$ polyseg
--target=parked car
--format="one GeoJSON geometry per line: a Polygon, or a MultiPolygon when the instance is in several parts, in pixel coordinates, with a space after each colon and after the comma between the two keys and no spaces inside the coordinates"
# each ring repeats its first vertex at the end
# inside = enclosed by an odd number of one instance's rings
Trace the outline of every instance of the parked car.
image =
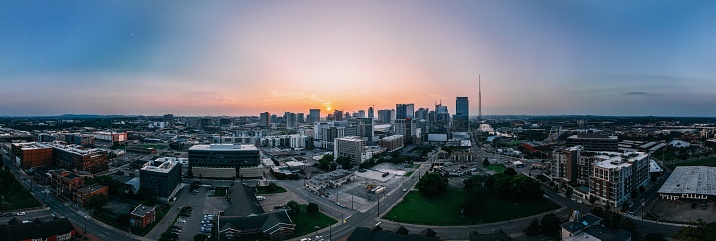
{"type": "Polygon", "coordinates": [[[701,206],[702,211],[703,210],[706,210],[707,208],[707,204],[703,203],[701,206]]]}
{"type": "Polygon", "coordinates": [[[262,201],[266,199],[264,196],[256,196],[257,200],[262,201]]]}
{"type": "Polygon", "coordinates": [[[26,214],[25,212],[19,212],[14,215],[18,216],[22,216],[26,214]]]}

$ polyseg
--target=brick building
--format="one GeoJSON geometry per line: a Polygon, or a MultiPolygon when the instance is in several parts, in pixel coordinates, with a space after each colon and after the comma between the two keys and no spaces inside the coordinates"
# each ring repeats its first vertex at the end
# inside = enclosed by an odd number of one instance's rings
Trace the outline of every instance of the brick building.
{"type": "Polygon", "coordinates": [[[80,176],[68,171],[63,169],[57,170],[50,170],[50,185],[55,192],[58,196],[63,197],[69,200],[73,200],[74,198],[75,191],[84,185],[84,178],[80,176]]]}
{"type": "Polygon", "coordinates": [[[140,204],[131,212],[130,217],[130,224],[133,226],[138,226],[143,228],[156,221],[156,206],[148,206],[140,204]]]}
{"type": "Polygon", "coordinates": [[[75,192],[75,196],[74,201],[79,204],[83,206],[84,206],[88,199],[94,196],[101,195],[105,197],[108,197],[108,186],[101,185],[101,184],[96,183],[82,188],[80,188],[75,192]]]}

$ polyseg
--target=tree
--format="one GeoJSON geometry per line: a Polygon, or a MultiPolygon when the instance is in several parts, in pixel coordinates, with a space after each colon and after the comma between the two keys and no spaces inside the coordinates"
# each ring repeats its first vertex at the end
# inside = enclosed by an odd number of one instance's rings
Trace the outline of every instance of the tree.
{"type": "Polygon", "coordinates": [[[565,192],[565,197],[569,198],[571,197],[573,193],[573,189],[570,187],[568,187],[565,192]]]}
{"type": "MultiPolygon", "coordinates": [[[[269,192],[273,192],[276,191],[277,187],[277,184],[273,182],[272,182],[268,184],[267,189],[269,192]]],[[[257,184],[258,186],[258,183],[257,184]]]]}
{"type": "Polygon", "coordinates": [[[599,199],[595,196],[590,196],[589,200],[590,204],[594,205],[594,203],[599,199]]]}
{"type": "Polygon", "coordinates": [[[208,236],[205,234],[197,234],[193,237],[194,241],[204,241],[208,239],[208,236]]]}
{"type": "Polygon", "coordinates": [[[330,154],[325,154],[318,162],[318,168],[325,171],[335,170],[337,166],[337,164],[332,160],[334,160],[334,156],[330,154]]]}
{"type": "Polygon", "coordinates": [[[508,168],[504,171],[502,172],[505,174],[511,177],[513,177],[517,175],[518,174],[514,168],[510,167],[508,168]]]}
{"type": "Polygon", "coordinates": [[[289,201],[286,206],[289,207],[291,212],[293,213],[300,214],[300,205],[295,201],[289,201]]]}
{"type": "Polygon", "coordinates": [[[319,211],[319,207],[318,204],[314,203],[309,203],[306,208],[307,212],[310,213],[315,213],[319,211]]]}
{"type": "Polygon", "coordinates": [[[623,219],[621,224],[621,228],[628,230],[632,232],[634,232],[636,229],[636,225],[631,219],[625,218],[627,219],[623,219]]]}
{"type": "Polygon", "coordinates": [[[486,156],[482,163],[485,168],[487,168],[490,164],[490,163],[487,157],[486,156]]]}
{"type": "Polygon", "coordinates": [[[421,193],[426,196],[434,196],[439,194],[446,190],[448,184],[448,180],[437,173],[433,172],[424,175],[419,181],[416,186],[421,193]]]}
{"type": "Polygon", "coordinates": [[[648,233],[645,238],[645,241],[665,241],[663,235],[659,233],[648,233]]]}
{"type": "Polygon", "coordinates": [[[527,227],[522,231],[524,232],[526,236],[535,236],[540,234],[542,230],[541,231],[542,228],[539,220],[535,218],[534,218],[530,223],[528,227],[527,227]]]}
{"type": "Polygon", "coordinates": [[[353,167],[353,166],[352,162],[349,157],[343,156],[339,157],[336,160],[337,163],[340,164],[342,169],[349,169],[353,167]]]}
{"type": "Polygon", "coordinates": [[[560,229],[560,221],[558,217],[553,213],[549,213],[549,214],[544,215],[540,223],[543,233],[547,235],[556,235],[560,229]]]}
{"type": "Polygon", "coordinates": [[[108,198],[106,196],[102,195],[93,195],[87,199],[84,206],[88,209],[93,209],[95,210],[103,208],[107,203],[108,202],[108,198]]]}

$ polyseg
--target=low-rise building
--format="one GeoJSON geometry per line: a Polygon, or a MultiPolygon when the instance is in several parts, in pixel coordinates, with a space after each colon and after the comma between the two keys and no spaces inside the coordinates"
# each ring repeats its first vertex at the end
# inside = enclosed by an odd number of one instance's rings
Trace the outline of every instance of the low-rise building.
{"type": "Polygon", "coordinates": [[[68,200],[73,200],[74,198],[75,191],[84,185],[84,178],[76,174],[63,169],[56,170],[50,170],[50,185],[57,195],[57,196],[66,198],[68,200]]]}
{"type": "Polygon", "coordinates": [[[309,189],[316,192],[320,192],[322,189],[330,187],[333,188],[338,187],[342,185],[351,181],[355,180],[356,177],[354,172],[341,169],[334,171],[314,176],[309,180],[307,184],[309,189]]]}
{"type": "Polygon", "coordinates": [[[75,194],[75,196],[74,201],[80,205],[84,206],[85,204],[89,199],[90,198],[94,196],[104,196],[106,199],[108,196],[108,186],[101,185],[101,184],[96,183],[82,188],[79,188],[75,194]]]}
{"type": "Polygon", "coordinates": [[[404,147],[404,142],[403,138],[405,138],[401,135],[393,135],[384,138],[380,140],[380,145],[384,148],[385,148],[387,152],[392,152],[396,150],[400,149],[404,147]]]}
{"type": "Polygon", "coordinates": [[[148,206],[140,204],[131,212],[130,217],[130,222],[131,226],[137,226],[143,228],[156,221],[156,206],[148,206]]]}
{"type": "Polygon", "coordinates": [[[74,239],[76,231],[69,219],[65,218],[60,218],[44,222],[40,219],[36,219],[31,222],[22,222],[16,217],[9,220],[7,224],[0,225],[0,240],[7,241],[33,241],[37,240],[58,241],[65,241],[74,239]]]}
{"type": "Polygon", "coordinates": [[[176,158],[172,157],[158,158],[153,163],[155,165],[147,165],[140,170],[140,189],[148,190],[155,194],[158,197],[164,199],[168,199],[174,196],[178,190],[178,186],[181,182],[181,166],[176,158]]]}

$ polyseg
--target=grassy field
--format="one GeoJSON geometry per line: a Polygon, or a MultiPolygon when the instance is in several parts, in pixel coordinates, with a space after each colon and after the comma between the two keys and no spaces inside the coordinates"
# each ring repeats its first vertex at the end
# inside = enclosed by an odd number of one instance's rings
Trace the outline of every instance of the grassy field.
{"type": "Polygon", "coordinates": [[[258,194],[267,194],[280,193],[284,193],[287,191],[283,188],[284,187],[276,186],[275,190],[272,191],[268,190],[268,186],[259,186],[258,189],[258,194]]]}
{"type": "Polygon", "coordinates": [[[420,165],[418,164],[411,164],[411,165],[407,167],[410,168],[416,169],[420,167],[420,165]]]}
{"type": "Polygon", "coordinates": [[[437,197],[426,197],[418,192],[411,192],[406,197],[408,200],[394,207],[384,218],[394,221],[415,224],[446,226],[453,225],[467,225],[471,224],[497,222],[534,215],[557,209],[560,206],[547,199],[542,199],[532,202],[517,202],[501,200],[490,193],[486,193],[486,200],[483,206],[479,210],[479,215],[472,217],[461,217],[461,205],[463,201],[467,199],[468,193],[461,190],[450,190],[445,193],[437,197]]]}
{"type": "Polygon", "coordinates": [[[320,212],[314,213],[306,213],[306,205],[301,205],[302,213],[297,215],[291,215],[291,218],[296,226],[294,234],[292,237],[296,237],[304,235],[316,231],[315,226],[319,226],[321,229],[330,225],[337,223],[338,221],[320,212]]]}
{"type": "Polygon", "coordinates": [[[22,209],[35,207],[42,206],[34,198],[27,189],[22,186],[15,178],[9,170],[0,171],[0,195],[4,197],[4,199],[0,199],[0,203],[4,201],[4,212],[11,210],[18,209],[22,209]]]}
{"type": "Polygon", "coordinates": [[[414,173],[414,171],[408,171],[410,172],[405,172],[407,173],[403,175],[407,177],[408,177],[414,173]]]}
{"type": "Polygon", "coordinates": [[[667,166],[671,169],[675,168],[677,166],[716,166],[716,158],[712,157],[711,158],[707,158],[693,161],[678,163],[674,164],[670,164],[667,166]]]}
{"type": "Polygon", "coordinates": [[[504,172],[506,169],[503,164],[491,164],[486,168],[489,170],[496,171],[494,172],[500,173],[504,172]]]}

